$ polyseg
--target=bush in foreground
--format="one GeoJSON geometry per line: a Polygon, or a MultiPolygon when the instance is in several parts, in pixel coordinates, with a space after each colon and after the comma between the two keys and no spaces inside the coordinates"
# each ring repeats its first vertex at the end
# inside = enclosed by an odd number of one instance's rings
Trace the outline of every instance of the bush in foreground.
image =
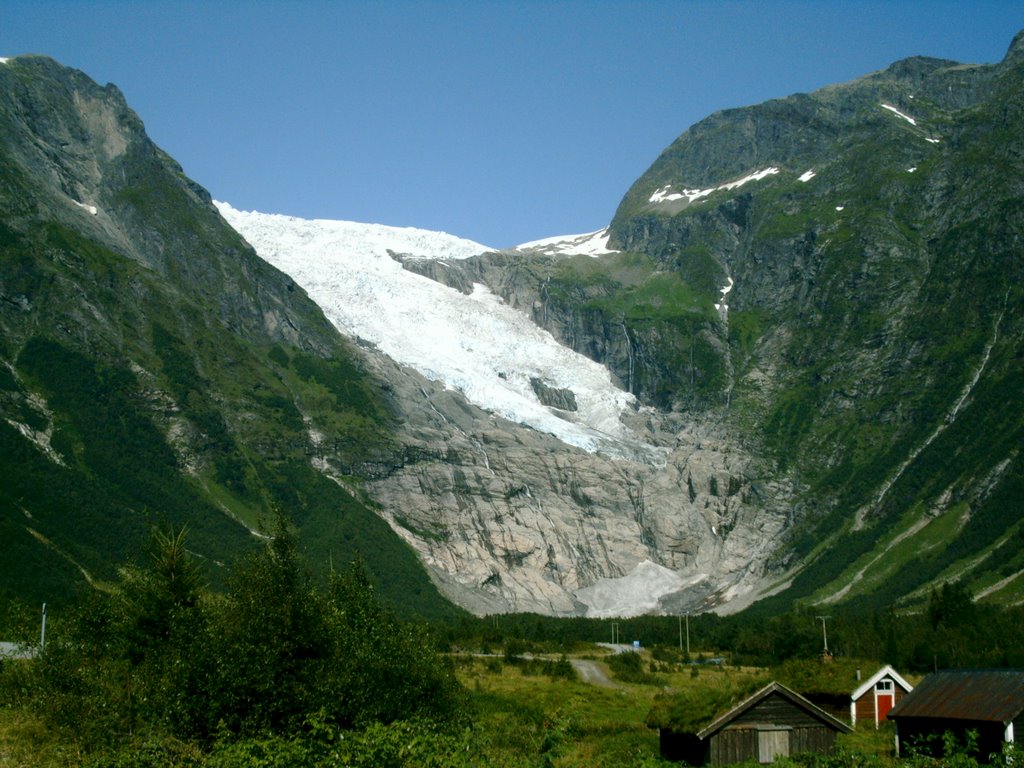
{"type": "Polygon", "coordinates": [[[460,721],[462,694],[450,664],[425,639],[379,603],[361,565],[355,564],[344,574],[333,574],[326,589],[317,587],[301,566],[293,538],[282,524],[266,546],[234,570],[227,595],[214,595],[205,589],[188,555],[183,533],[157,533],[145,568],[124,568],[111,594],[94,593],[82,601],[61,636],[54,636],[37,662],[4,675],[4,687],[69,741],[88,751],[118,754],[124,749],[144,754],[143,745],[181,742],[207,746],[256,739],[288,739],[306,734],[311,716],[334,729],[358,729],[410,719],[447,723],[460,721]]]}

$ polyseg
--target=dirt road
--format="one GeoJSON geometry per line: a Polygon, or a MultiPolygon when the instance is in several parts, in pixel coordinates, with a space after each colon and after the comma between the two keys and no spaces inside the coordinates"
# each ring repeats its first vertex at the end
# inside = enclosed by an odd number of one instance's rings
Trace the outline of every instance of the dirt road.
{"type": "Polygon", "coordinates": [[[588,660],[578,659],[572,659],[571,664],[583,682],[599,686],[611,688],[623,688],[624,686],[610,679],[607,675],[602,667],[596,662],[588,660]]]}

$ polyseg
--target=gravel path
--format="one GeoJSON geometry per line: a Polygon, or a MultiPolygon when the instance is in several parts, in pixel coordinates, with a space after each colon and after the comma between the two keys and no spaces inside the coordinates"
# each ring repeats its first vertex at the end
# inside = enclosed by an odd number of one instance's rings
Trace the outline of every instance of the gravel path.
{"type": "Polygon", "coordinates": [[[614,681],[609,678],[602,667],[596,662],[588,660],[578,659],[572,659],[571,664],[583,682],[603,687],[620,689],[625,687],[614,681]]]}

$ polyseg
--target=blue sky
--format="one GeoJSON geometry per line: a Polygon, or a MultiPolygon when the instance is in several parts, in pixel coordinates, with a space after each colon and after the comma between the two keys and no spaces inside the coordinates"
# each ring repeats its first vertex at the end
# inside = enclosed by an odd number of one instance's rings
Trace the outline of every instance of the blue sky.
{"type": "Polygon", "coordinates": [[[156,142],[178,160],[191,177],[237,208],[443,230],[499,248],[550,235],[588,232],[606,226],[627,188],[677,135],[709,113],[851,79],[915,54],[979,63],[1000,61],[1015,33],[1024,27],[1024,2],[992,1],[809,2],[490,2],[269,2],[151,2],[0,0],[0,57],[40,52],[121,88],[156,142]]]}

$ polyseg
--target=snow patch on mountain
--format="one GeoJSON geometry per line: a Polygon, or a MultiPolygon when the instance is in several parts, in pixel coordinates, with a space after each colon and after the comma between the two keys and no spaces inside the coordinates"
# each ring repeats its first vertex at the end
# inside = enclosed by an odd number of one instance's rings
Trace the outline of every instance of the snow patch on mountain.
{"type": "Polygon", "coordinates": [[[779,167],[769,167],[752,173],[740,179],[722,184],[715,187],[704,189],[684,189],[680,192],[670,192],[673,184],[667,184],[654,192],[649,198],[649,202],[653,203],[678,201],[685,198],[690,204],[717,191],[735,189],[753,181],[758,181],[770,175],[779,174],[779,167]]]}
{"type": "Polygon", "coordinates": [[[644,560],[625,576],[617,578],[600,578],[594,584],[576,591],[575,598],[587,607],[585,616],[593,618],[628,617],[657,612],[660,598],[678,591],[705,578],[704,574],[684,578],[678,573],[648,560],[644,560]]]}
{"type": "Polygon", "coordinates": [[[662,202],[671,202],[686,198],[689,202],[711,193],[712,189],[705,190],[695,189],[685,189],[681,192],[668,192],[672,187],[671,183],[666,185],[658,189],[650,196],[649,201],[653,203],[662,202]]]}
{"type": "Polygon", "coordinates": [[[798,176],[798,181],[806,183],[807,182],[814,178],[816,174],[814,170],[806,170],[799,178],[798,176]]]}
{"type": "Polygon", "coordinates": [[[727,296],[734,286],[734,282],[731,276],[729,276],[727,285],[721,288],[721,301],[713,305],[718,312],[723,322],[727,322],[728,312],[727,296]]]}
{"type": "Polygon", "coordinates": [[[880,104],[881,107],[894,113],[894,114],[910,123],[912,125],[916,126],[916,120],[900,111],[896,107],[883,103],[880,104]]]}
{"type": "Polygon", "coordinates": [[[619,253],[608,248],[608,243],[610,235],[608,227],[594,232],[576,235],[563,235],[532,241],[518,245],[514,250],[535,252],[553,256],[562,256],[585,255],[595,257],[619,253]]]}
{"type": "Polygon", "coordinates": [[[752,173],[747,176],[735,181],[721,185],[716,189],[722,189],[729,190],[737,188],[744,185],[749,182],[763,179],[770,175],[774,175],[779,173],[779,168],[775,167],[768,167],[768,168],[758,171],[752,173]]]}
{"type": "Polygon", "coordinates": [[[440,259],[463,258],[490,250],[483,246],[442,233],[329,220],[308,220],[280,215],[238,211],[226,203],[216,203],[223,217],[269,262],[291,276],[323,310],[328,319],[346,335],[370,342],[397,362],[464,394],[471,402],[496,415],[553,435],[566,443],[590,452],[657,463],[664,462],[664,452],[647,444],[622,423],[621,416],[639,408],[634,396],[615,387],[606,368],[562,345],[522,313],[510,307],[483,285],[476,285],[469,296],[403,268],[391,254],[440,259]],[[539,401],[531,380],[539,379],[550,387],[572,390],[578,410],[570,413],[547,407],[539,401]]]}

